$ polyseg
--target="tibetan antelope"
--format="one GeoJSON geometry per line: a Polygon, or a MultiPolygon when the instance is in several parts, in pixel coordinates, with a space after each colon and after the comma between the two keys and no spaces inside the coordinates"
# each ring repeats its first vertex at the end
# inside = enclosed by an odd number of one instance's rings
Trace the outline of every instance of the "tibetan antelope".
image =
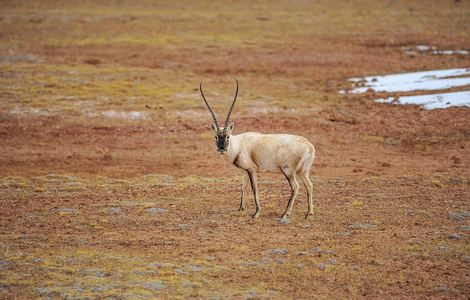
{"type": "Polygon", "coordinates": [[[234,99],[231,105],[223,127],[219,126],[216,117],[204,95],[201,81],[200,88],[200,93],[208,109],[212,116],[214,123],[210,125],[214,134],[217,151],[230,163],[244,171],[244,176],[241,191],[241,201],[239,209],[242,212],[245,208],[245,195],[250,183],[254,196],[256,210],[252,217],[258,218],[261,210],[258,192],[258,172],[281,172],[287,180],[291,188],[291,193],[285,213],[281,216],[283,221],[287,221],[291,213],[294,202],[300,187],[298,181],[299,178],[304,185],[307,191],[308,203],[308,211],[305,219],[313,217],[313,213],[312,192],[313,186],[310,180],[309,175],[315,155],[315,148],[306,138],[299,136],[287,134],[263,134],[255,132],[248,132],[237,135],[232,135],[234,127],[234,123],[229,120],[236,101],[238,93],[238,80],[234,99]]]}

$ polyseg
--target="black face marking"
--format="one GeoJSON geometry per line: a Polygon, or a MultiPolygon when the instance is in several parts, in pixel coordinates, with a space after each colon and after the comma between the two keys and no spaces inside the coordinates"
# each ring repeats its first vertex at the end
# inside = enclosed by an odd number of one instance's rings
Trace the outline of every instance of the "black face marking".
{"type": "Polygon", "coordinates": [[[217,151],[221,152],[222,153],[226,151],[227,151],[228,145],[229,145],[230,135],[226,133],[222,132],[218,132],[215,138],[215,142],[217,147],[217,151]]]}

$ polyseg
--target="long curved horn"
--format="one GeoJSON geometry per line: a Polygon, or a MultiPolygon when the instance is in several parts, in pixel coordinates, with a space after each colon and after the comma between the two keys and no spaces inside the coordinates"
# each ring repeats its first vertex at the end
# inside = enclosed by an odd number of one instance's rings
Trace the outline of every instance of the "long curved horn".
{"type": "Polygon", "coordinates": [[[238,81],[235,77],[236,83],[237,85],[235,94],[234,99],[227,115],[224,127],[224,132],[226,132],[227,128],[230,118],[231,114],[235,104],[237,98],[239,86],[238,81]]]}
{"type": "Polygon", "coordinates": [[[200,91],[203,99],[212,116],[212,117],[217,128],[218,129],[219,127],[216,117],[212,110],[203,93],[202,86],[203,83],[201,81],[200,87],[200,91]]]}

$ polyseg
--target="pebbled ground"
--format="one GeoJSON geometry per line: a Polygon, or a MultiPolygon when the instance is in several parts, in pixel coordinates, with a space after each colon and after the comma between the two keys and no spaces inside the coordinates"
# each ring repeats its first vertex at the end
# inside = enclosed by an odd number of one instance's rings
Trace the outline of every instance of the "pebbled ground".
{"type": "Polygon", "coordinates": [[[387,94],[340,95],[337,91],[348,87],[348,77],[422,70],[469,67],[467,55],[406,54],[403,48],[423,44],[445,49],[469,49],[468,1],[400,2],[351,1],[202,2],[154,3],[149,1],[98,3],[92,2],[4,2],[0,14],[0,299],[74,299],[97,298],[134,299],[170,298],[233,299],[387,298],[467,298],[470,294],[469,204],[470,134],[468,107],[426,111],[418,107],[377,104],[372,101],[387,94]],[[218,158],[209,129],[210,119],[197,90],[204,79],[206,96],[222,119],[235,90],[233,75],[239,80],[241,89],[233,117],[236,131],[286,132],[304,135],[318,150],[313,169],[315,219],[303,220],[307,205],[304,191],[298,196],[290,224],[278,223],[290,192],[281,175],[261,175],[262,216],[256,221],[249,217],[255,206],[249,198],[246,212],[237,212],[241,174],[218,158]]]}

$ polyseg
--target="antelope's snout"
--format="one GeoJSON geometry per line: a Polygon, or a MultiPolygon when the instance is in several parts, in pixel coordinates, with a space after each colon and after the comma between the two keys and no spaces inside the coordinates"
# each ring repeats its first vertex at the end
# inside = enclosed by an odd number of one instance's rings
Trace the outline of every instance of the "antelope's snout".
{"type": "Polygon", "coordinates": [[[228,136],[225,134],[218,133],[216,137],[216,141],[217,151],[223,154],[226,152],[229,145],[229,136],[228,136]]]}

